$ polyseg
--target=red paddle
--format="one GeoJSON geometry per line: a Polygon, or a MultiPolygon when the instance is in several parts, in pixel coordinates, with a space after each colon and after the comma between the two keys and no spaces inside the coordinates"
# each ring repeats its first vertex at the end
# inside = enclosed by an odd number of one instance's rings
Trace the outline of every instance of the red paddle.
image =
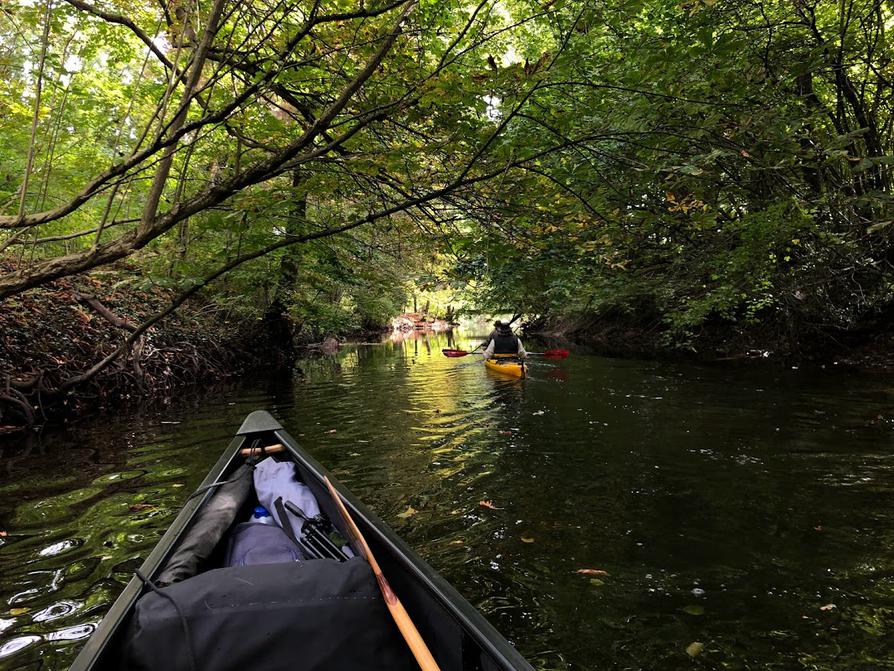
{"type": "MultiPolygon", "coordinates": [[[[543,356],[544,358],[561,359],[567,358],[570,354],[569,350],[565,349],[552,349],[541,352],[528,352],[528,355],[533,356],[543,356]]],[[[442,353],[447,357],[456,358],[466,356],[472,353],[467,351],[452,349],[442,349],[442,353]]]]}
{"type": "Polygon", "coordinates": [[[565,349],[550,349],[552,350],[547,350],[541,353],[531,352],[527,353],[530,355],[543,356],[544,358],[561,359],[567,358],[570,354],[569,350],[565,349]]]}

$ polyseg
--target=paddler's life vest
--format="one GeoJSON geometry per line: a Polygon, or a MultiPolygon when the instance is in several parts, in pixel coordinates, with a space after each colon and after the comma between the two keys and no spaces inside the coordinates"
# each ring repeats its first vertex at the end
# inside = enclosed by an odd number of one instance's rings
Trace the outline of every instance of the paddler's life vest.
{"type": "Polygon", "coordinates": [[[494,340],[494,354],[517,354],[519,341],[518,337],[508,332],[498,333],[494,340]]]}

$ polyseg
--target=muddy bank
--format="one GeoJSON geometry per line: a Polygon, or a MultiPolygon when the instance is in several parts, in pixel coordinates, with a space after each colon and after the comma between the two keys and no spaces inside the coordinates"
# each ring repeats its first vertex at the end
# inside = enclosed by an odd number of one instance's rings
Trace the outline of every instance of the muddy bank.
{"type": "Polygon", "coordinates": [[[584,345],[601,354],[621,357],[688,359],[710,362],[767,361],[787,365],[845,366],[871,371],[894,372],[894,327],[881,322],[850,332],[829,333],[814,329],[799,331],[791,329],[788,325],[770,324],[747,325],[721,321],[706,324],[684,336],[672,332],[660,317],[649,313],[631,314],[611,311],[603,314],[537,319],[526,325],[525,333],[547,340],[564,340],[584,345]]]}
{"type": "Polygon", "coordinates": [[[251,367],[289,364],[292,353],[289,342],[285,347],[272,335],[280,333],[262,320],[234,316],[202,299],[194,299],[136,338],[139,326],[171,304],[175,292],[159,287],[136,289],[135,273],[127,268],[119,268],[112,271],[59,281],[0,303],[0,433],[10,433],[27,426],[68,418],[90,410],[107,409],[136,398],[150,398],[159,403],[169,403],[178,389],[199,383],[206,384],[236,375],[251,367]]]}

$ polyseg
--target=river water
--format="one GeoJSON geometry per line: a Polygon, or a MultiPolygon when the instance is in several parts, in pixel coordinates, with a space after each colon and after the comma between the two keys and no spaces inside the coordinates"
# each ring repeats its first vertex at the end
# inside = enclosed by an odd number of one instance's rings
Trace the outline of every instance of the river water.
{"type": "Polygon", "coordinates": [[[496,625],[540,669],[894,669],[894,514],[894,387],[886,378],[843,372],[720,367],[605,358],[576,352],[565,361],[535,360],[526,381],[512,380],[484,370],[475,357],[443,358],[444,336],[345,348],[335,356],[301,361],[294,377],[253,380],[201,397],[189,394],[167,409],[132,411],[4,444],[0,464],[0,584],[0,669],[64,669],[250,410],[269,408],[318,460],[326,465],[496,625]]]}

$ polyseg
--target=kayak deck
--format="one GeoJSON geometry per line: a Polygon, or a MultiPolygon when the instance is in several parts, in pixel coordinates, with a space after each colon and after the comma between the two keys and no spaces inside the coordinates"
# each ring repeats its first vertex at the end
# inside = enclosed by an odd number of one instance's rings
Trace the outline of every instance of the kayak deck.
{"type": "Polygon", "coordinates": [[[523,362],[516,358],[500,358],[496,357],[485,360],[485,366],[487,369],[506,376],[517,378],[525,378],[527,373],[526,366],[523,362]]]}
{"type": "MultiPolygon", "coordinates": [[[[409,613],[442,670],[468,671],[486,669],[533,671],[532,667],[506,639],[440,575],[412,551],[398,536],[342,486],[318,463],[303,450],[270,414],[258,410],[247,417],[236,436],[141,567],[140,572],[151,580],[157,580],[214,493],[217,484],[227,481],[245,462],[244,452],[248,448],[255,451],[268,446],[281,445],[279,459],[292,460],[300,478],[312,491],[324,515],[337,525],[341,520],[334,502],[326,489],[323,478],[328,476],[339,493],[346,508],[365,537],[389,582],[409,613]]],[[[135,577],[129,582],[79,654],[71,668],[76,671],[122,668],[121,643],[137,601],[147,589],[141,580],[135,577]]]]}

